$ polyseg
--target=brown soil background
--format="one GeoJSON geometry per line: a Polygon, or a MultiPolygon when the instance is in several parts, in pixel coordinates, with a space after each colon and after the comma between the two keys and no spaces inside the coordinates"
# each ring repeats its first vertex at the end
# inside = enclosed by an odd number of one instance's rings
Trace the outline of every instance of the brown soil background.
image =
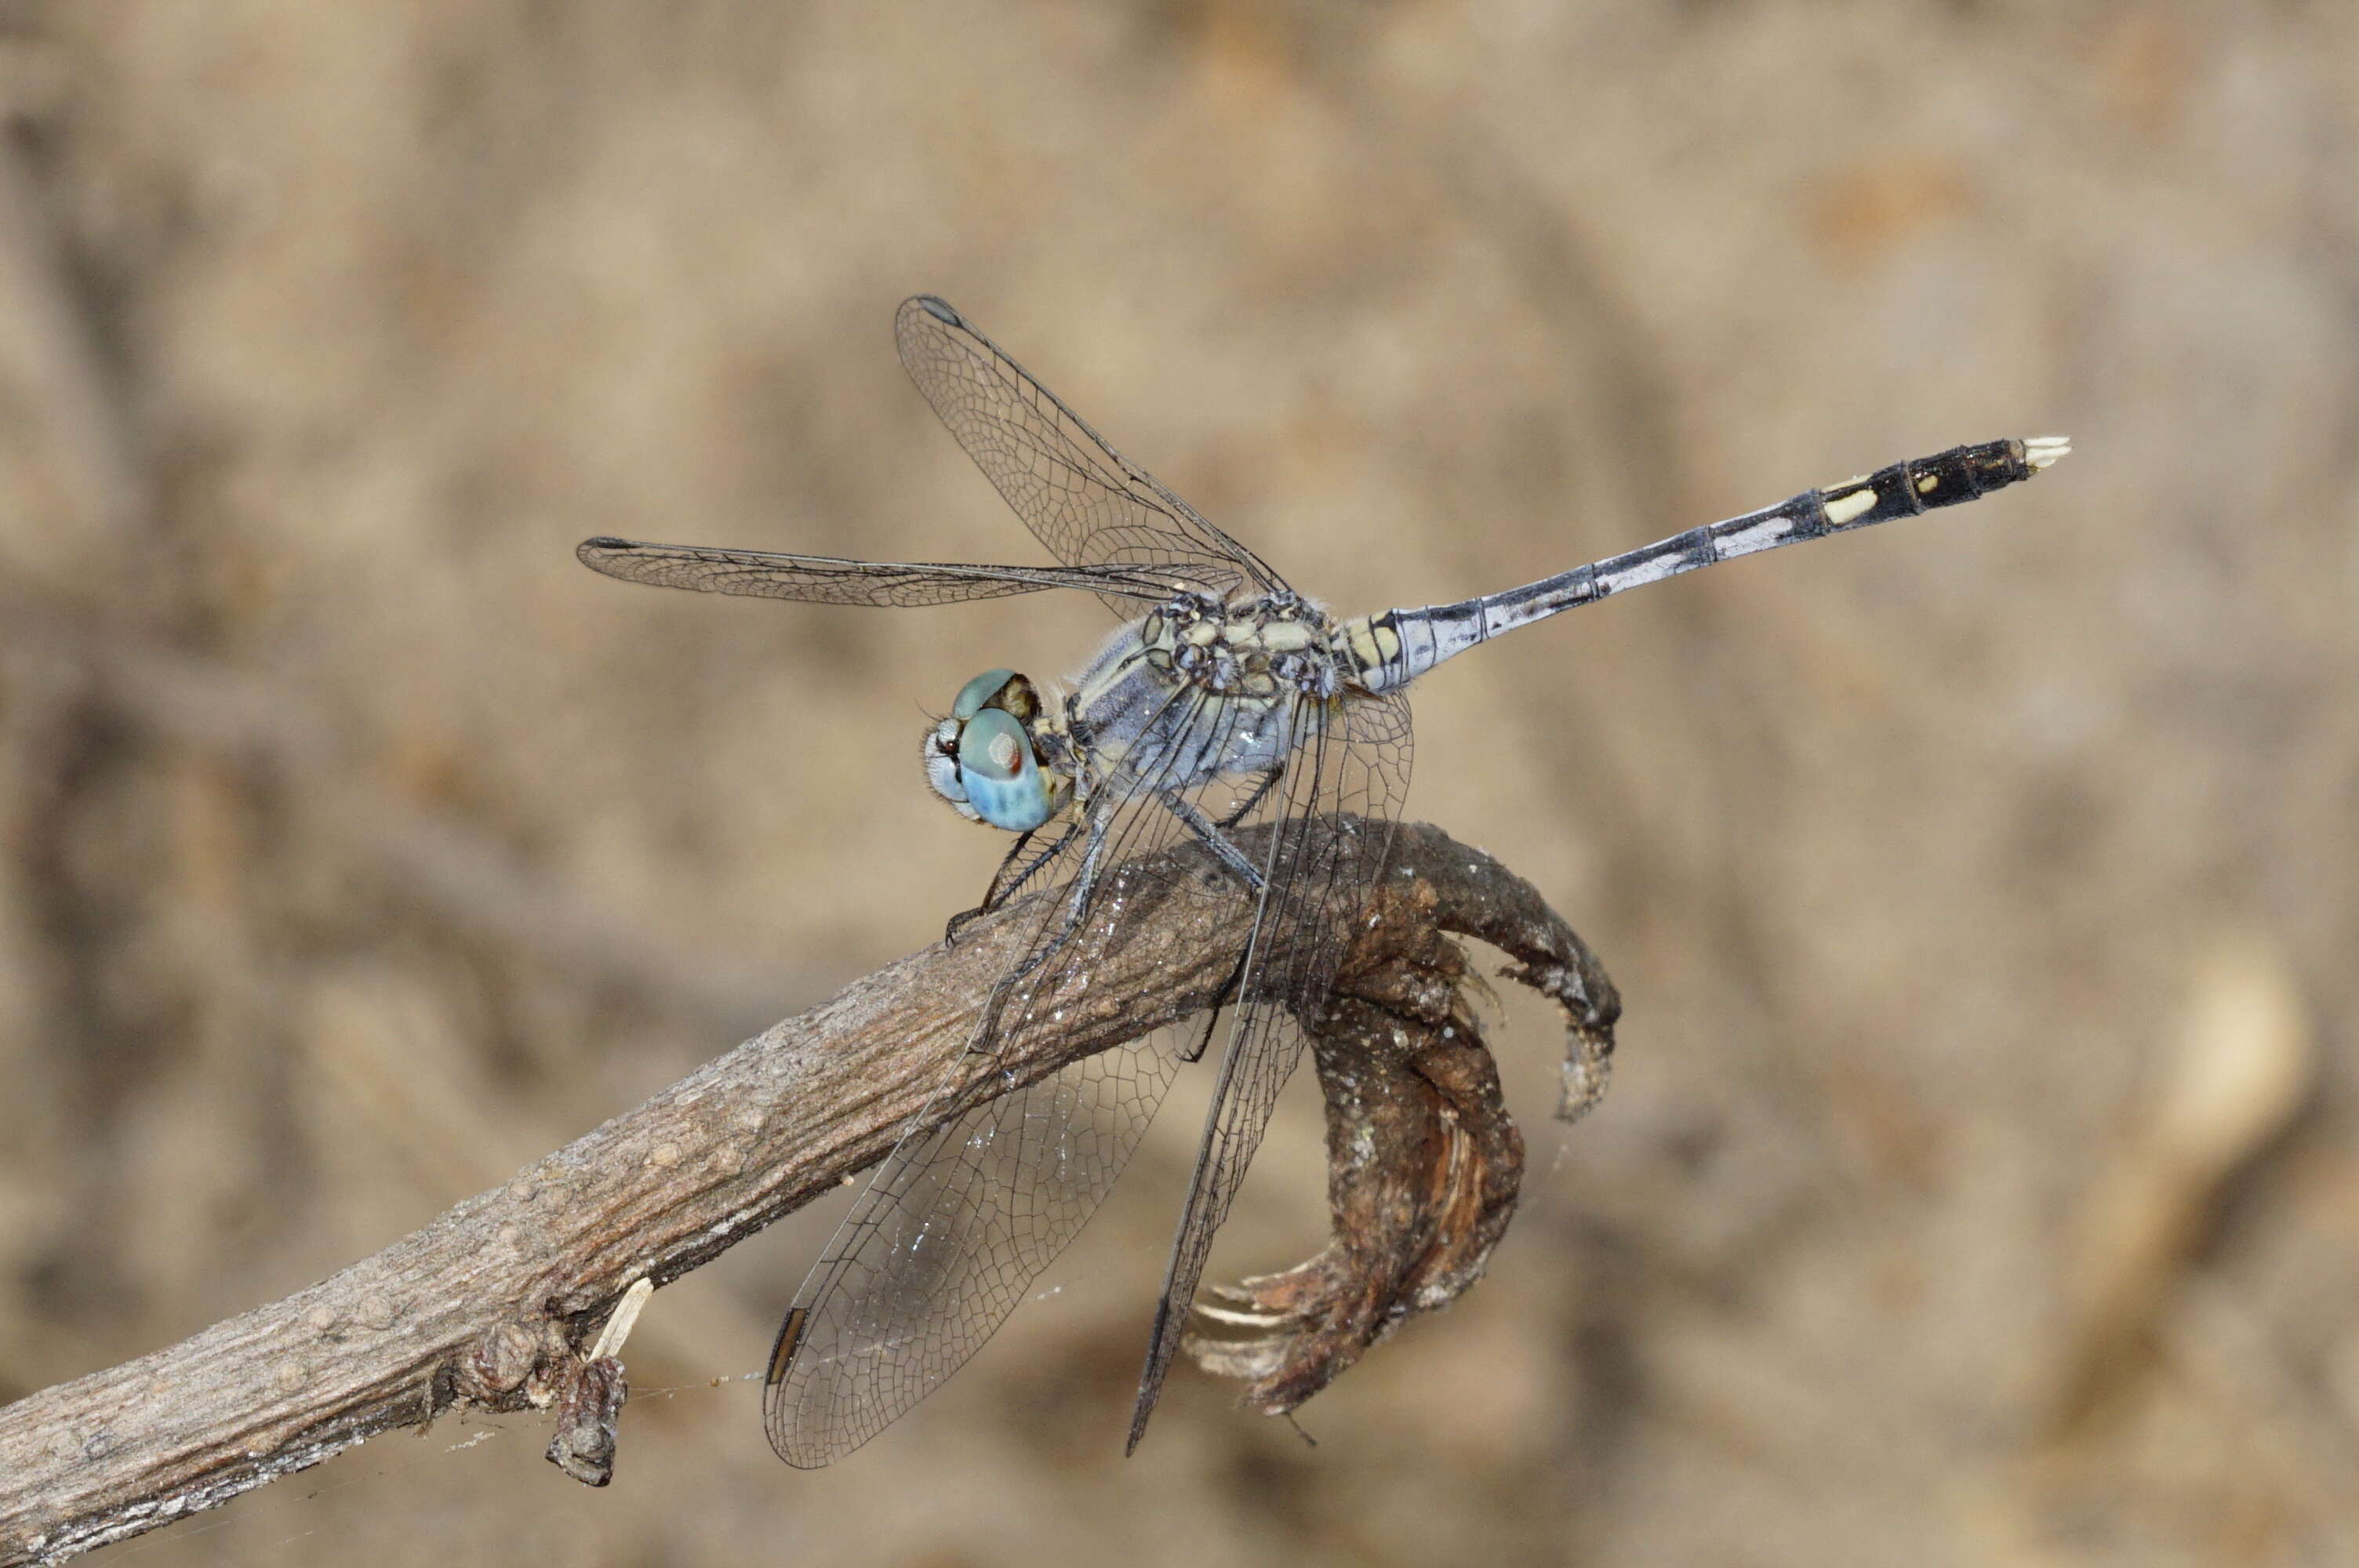
{"type": "MultiPolygon", "coordinates": [[[[832,1215],[804,1214],[656,1298],[638,1336],[617,1482],[592,1495],[542,1465],[534,1420],[392,1436],[112,1558],[172,1563],[2294,1563],[2359,1561],[2359,1197],[2351,1054],[2359,900],[2359,16],[2342,5],[1157,4],[51,4],[0,8],[0,1399],[150,1350],[363,1256],[777,1017],[933,937],[984,884],[998,846],[929,800],[914,762],[921,711],[991,665],[1069,673],[1104,629],[1085,600],[877,614],[669,595],[600,580],[569,554],[590,533],[905,558],[1041,558],[899,374],[887,326],[905,293],[952,298],[1147,467],[1345,611],[1492,589],[1954,441],[2068,430],[2079,453],[2039,481],[1961,512],[1709,572],[1522,633],[1424,682],[1412,813],[1501,854],[1595,944],[1628,1000],[1616,1090],[1575,1133],[1548,1122],[1557,1038],[1546,1011],[1510,998],[1495,1042],[1533,1148],[1524,1207],[1486,1281],[1453,1311],[1409,1326],[1303,1412],[1316,1449],[1183,1368],[1137,1458],[1118,1456],[1129,1388],[1201,1103],[1177,1097],[1108,1212],[984,1357],[867,1451],[811,1476],[770,1459],[744,1380],[832,1215]]],[[[1317,1108],[1304,1074],[1212,1265],[1217,1277],[1291,1261],[1321,1234],[1317,1108]]]]}

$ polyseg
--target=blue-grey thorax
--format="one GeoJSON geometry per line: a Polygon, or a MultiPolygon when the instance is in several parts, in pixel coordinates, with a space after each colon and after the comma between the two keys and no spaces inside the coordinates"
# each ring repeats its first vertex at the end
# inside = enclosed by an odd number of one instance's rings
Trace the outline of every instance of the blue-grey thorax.
{"type": "Polygon", "coordinates": [[[1186,593],[1117,633],[1082,674],[1067,705],[1060,740],[1082,772],[1082,794],[1154,788],[1190,789],[1215,777],[1266,773],[1318,727],[1339,697],[1347,676],[1332,648],[1332,626],[1321,611],[1294,594],[1265,595],[1225,602],[1208,595],[1186,593]]]}

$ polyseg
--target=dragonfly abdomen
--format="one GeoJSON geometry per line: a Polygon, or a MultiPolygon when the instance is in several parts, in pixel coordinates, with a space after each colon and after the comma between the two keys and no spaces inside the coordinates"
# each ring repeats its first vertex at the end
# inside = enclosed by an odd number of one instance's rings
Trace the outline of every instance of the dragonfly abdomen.
{"type": "Polygon", "coordinates": [[[1967,502],[2033,476],[2070,452],[2062,438],[2033,438],[1958,447],[1932,456],[1900,462],[1828,489],[1806,491],[1777,505],[1706,525],[1512,589],[1448,605],[1391,611],[1344,624],[1334,640],[1353,683],[1373,693],[1396,690],[1451,656],[1512,629],[1623,591],[1739,557],[1967,502]]]}

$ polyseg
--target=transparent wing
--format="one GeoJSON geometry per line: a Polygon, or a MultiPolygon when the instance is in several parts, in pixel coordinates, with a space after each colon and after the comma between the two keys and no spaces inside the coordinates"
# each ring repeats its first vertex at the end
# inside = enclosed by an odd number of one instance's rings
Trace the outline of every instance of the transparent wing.
{"type": "Polygon", "coordinates": [[[579,560],[604,575],[643,584],[737,595],[871,607],[913,607],[979,600],[1060,588],[1078,588],[1099,593],[1112,602],[1136,605],[1169,599],[1170,587],[1118,566],[1048,568],[941,563],[889,563],[790,554],[633,541],[605,536],[588,539],[576,548],[579,560]]]}
{"type": "MultiPolygon", "coordinates": [[[[1030,1283],[1084,1226],[1125,1165],[1166,1091],[1185,1045],[1195,1046],[1204,1026],[1194,1020],[1071,1063],[1052,1075],[934,1125],[940,1113],[999,1069],[998,1055],[1038,1021],[1084,1009],[1117,1023],[1125,999],[1091,991],[1089,974],[1114,932],[1092,915],[1105,899],[1133,899],[1147,891],[1144,873],[1122,862],[1153,854],[1187,831],[1143,780],[1128,795],[1110,787],[1087,836],[1076,834],[1054,868],[1063,885],[1025,905],[1031,924],[1025,957],[994,991],[973,1044],[944,1067],[944,1085],[873,1179],[797,1295],[773,1353],[765,1395],[766,1428],[778,1455],[798,1467],[819,1467],[863,1444],[956,1372],[1018,1305],[1030,1283]]],[[[1204,730],[1211,719],[1201,694],[1183,688],[1159,721],[1183,741],[1204,730]]]]}
{"type": "MultiPolygon", "coordinates": [[[[953,437],[1056,559],[1072,567],[1116,566],[1134,569],[1167,584],[1182,582],[1226,596],[1249,583],[1272,591],[1286,585],[1264,562],[1127,459],[949,304],[928,295],[905,300],[896,318],[896,339],[904,367],[953,437]]],[[[1136,613],[1110,599],[1116,614],[1136,613]]]]}
{"type": "Polygon", "coordinates": [[[1283,1087],[1302,1055],[1302,1018],[1322,1008],[1390,846],[1393,824],[1406,793],[1413,749],[1409,713],[1405,697],[1353,697],[1324,723],[1314,708],[1299,709],[1298,747],[1278,800],[1262,804],[1274,827],[1266,849],[1264,894],[1205,1129],[1156,1314],[1128,1439],[1132,1450],[1141,1439],[1182,1337],[1215,1232],[1228,1214],[1283,1087]]]}
{"type": "Polygon", "coordinates": [[[774,1449],[791,1465],[817,1468],[862,1445],[948,1379],[997,1330],[1037,1277],[1093,1216],[1126,1164],[1169,1085],[1179,1054],[1167,1030],[1147,1039],[1086,1057],[1038,1081],[905,1139],[875,1177],[788,1316],[765,1398],[766,1427],[774,1449]]]}

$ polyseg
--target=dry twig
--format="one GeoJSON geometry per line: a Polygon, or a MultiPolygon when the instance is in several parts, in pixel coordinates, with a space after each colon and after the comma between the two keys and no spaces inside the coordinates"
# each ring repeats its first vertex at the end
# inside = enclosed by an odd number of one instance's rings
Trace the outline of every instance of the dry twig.
{"type": "MultiPolygon", "coordinates": [[[[43,1391],[0,1411],[0,1565],[57,1561],[214,1505],[395,1426],[419,1424],[461,1403],[495,1411],[560,1406],[570,1474],[603,1479],[622,1383],[598,1332],[635,1281],[670,1281],[882,1157],[968,1038],[976,1007],[1031,930],[1018,906],[971,927],[955,948],[935,946],[864,979],[821,1007],[777,1025],[640,1106],[330,1280],[140,1359],[43,1391]]],[[[1247,1402],[1275,1411],[1299,1404],[1403,1317],[1445,1304],[1477,1277],[1514,1205],[1522,1149],[1460,989],[1467,966],[1443,932],[1478,936],[1517,960],[1508,973],[1559,1000],[1568,1015],[1565,1115],[1579,1115],[1601,1092],[1619,1001],[1593,956],[1524,881],[1430,826],[1403,827],[1378,897],[1313,1041],[1329,1113],[1335,1239],[1310,1263],[1229,1294],[1258,1337],[1196,1346],[1213,1369],[1253,1379],[1247,1402]]],[[[1246,899],[1170,896],[1131,899],[1085,1004],[1014,1044],[991,1093],[1203,1009],[1227,980],[1251,914],[1246,899]]],[[[1161,885],[1225,881],[1209,860],[1191,846],[1169,852],[1161,885]]]]}

